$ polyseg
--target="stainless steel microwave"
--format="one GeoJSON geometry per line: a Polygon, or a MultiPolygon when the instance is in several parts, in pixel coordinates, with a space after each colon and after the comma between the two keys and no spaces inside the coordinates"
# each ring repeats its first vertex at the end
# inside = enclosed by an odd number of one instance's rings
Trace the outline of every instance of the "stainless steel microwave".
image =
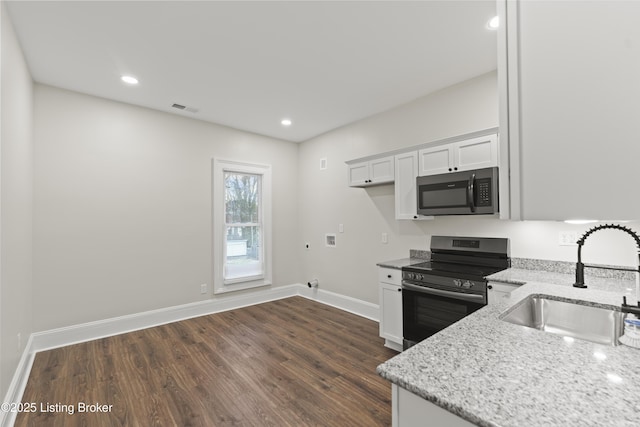
{"type": "Polygon", "coordinates": [[[498,167],[489,168],[442,174],[417,177],[417,214],[432,216],[437,215],[461,215],[494,214],[499,212],[498,185],[498,167]]]}

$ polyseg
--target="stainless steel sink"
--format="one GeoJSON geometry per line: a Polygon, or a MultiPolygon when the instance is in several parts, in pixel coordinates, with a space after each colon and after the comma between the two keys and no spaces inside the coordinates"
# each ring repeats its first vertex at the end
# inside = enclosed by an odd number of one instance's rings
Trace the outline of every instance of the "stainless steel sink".
{"type": "Polygon", "coordinates": [[[615,310],[582,305],[579,301],[571,302],[561,301],[538,295],[533,295],[526,298],[515,307],[500,316],[501,320],[555,334],[590,341],[596,343],[613,346],[618,345],[618,338],[623,333],[624,319],[624,313],[615,310]]]}

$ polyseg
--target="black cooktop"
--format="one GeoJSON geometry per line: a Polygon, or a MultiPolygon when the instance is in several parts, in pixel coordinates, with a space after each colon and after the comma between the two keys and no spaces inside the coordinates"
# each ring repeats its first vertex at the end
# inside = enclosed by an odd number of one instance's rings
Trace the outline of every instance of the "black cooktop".
{"type": "Polygon", "coordinates": [[[436,275],[452,277],[461,277],[463,276],[479,280],[489,275],[505,269],[504,267],[484,266],[461,264],[440,262],[430,261],[412,265],[403,268],[403,271],[409,271],[425,273],[436,275]]]}

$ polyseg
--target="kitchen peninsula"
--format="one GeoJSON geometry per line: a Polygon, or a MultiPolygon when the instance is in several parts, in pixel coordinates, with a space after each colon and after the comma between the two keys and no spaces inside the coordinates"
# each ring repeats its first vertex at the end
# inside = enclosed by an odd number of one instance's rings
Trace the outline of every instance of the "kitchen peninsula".
{"type": "Polygon", "coordinates": [[[635,426],[640,424],[640,404],[635,397],[640,393],[640,350],[624,346],[607,346],[576,339],[571,339],[502,321],[500,316],[529,295],[546,295],[554,299],[577,301],[599,307],[620,307],[623,295],[635,297],[634,281],[608,278],[588,278],[589,289],[572,288],[574,277],[569,274],[541,272],[514,268],[489,276],[489,280],[525,284],[494,305],[488,305],[377,367],[379,374],[394,384],[394,426],[413,425],[410,412],[398,407],[398,397],[412,399],[410,405],[423,404],[420,423],[428,416],[424,409],[437,412],[442,408],[448,411],[447,416],[459,425],[500,426],[544,426],[555,425],[578,426],[635,426]]]}

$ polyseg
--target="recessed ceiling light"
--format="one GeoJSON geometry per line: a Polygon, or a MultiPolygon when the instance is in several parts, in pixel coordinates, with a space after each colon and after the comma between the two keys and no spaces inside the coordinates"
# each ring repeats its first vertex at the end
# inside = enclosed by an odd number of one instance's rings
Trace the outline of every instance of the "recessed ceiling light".
{"type": "Polygon", "coordinates": [[[125,83],[132,85],[134,85],[138,84],[138,79],[132,76],[124,75],[121,78],[121,80],[125,83]]]}
{"type": "Polygon", "coordinates": [[[499,26],[499,16],[495,16],[488,22],[487,27],[492,30],[496,30],[499,26]]]}
{"type": "Polygon", "coordinates": [[[282,125],[285,126],[290,126],[292,123],[293,122],[289,119],[283,119],[281,122],[282,125]]]}

